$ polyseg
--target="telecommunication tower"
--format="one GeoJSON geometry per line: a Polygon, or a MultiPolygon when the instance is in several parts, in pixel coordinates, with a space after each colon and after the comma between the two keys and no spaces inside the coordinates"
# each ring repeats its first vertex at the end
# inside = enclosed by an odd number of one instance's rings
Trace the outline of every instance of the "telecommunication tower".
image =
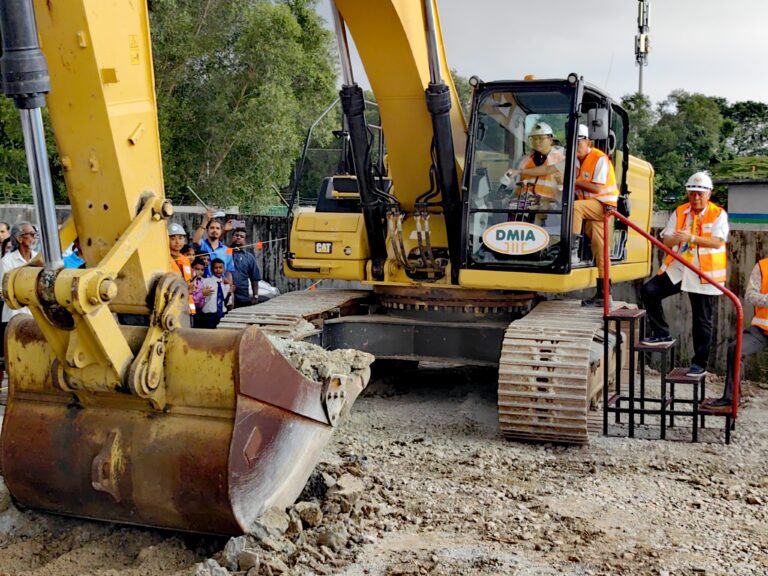
{"type": "Polygon", "coordinates": [[[638,93],[643,94],[643,69],[647,64],[648,54],[650,49],[649,38],[650,14],[650,0],[638,0],[638,16],[637,20],[638,28],[638,32],[635,36],[635,53],[636,63],[639,68],[639,80],[638,93]]]}

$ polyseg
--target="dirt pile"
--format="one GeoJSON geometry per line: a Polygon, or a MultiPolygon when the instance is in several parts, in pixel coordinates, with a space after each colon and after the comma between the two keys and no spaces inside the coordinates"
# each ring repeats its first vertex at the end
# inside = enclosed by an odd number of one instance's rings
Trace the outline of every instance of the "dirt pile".
{"type": "Polygon", "coordinates": [[[357,374],[363,376],[363,381],[367,382],[370,376],[370,366],[374,360],[373,355],[361,351],[348,349],[332,350],[326,350],[319,346],[306,342],[290,340],[271,335],[268,335],[269,340],[282,355],[301,373],[308,378],[317,381],[321,381],[333,375],[342,375],[357,374]]]}

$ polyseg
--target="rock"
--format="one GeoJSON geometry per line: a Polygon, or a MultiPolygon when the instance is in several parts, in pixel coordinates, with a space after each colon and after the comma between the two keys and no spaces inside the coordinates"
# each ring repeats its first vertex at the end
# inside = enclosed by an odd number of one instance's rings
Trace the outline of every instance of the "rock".
{"type": "Polygon", "coordinates": [[[763,503],[761,498],[755,495],[748,495],[745,499],[746,503],[753,505],[760,505],[763,503]]]}
{"type": "Polygon", "coordinates": [[[276,507],[272,507],[256,520],[253,527],[258,531],[264,530],[270,536],[274,537],[283,535],[287,530],[289,523],[289,517],[286,512],[276,507]]]}
{"type": "Polygon", "coordinates": [[[302,548],[302,551],[312,558],[321,562],[325,561],[323,554],[310,545],[307,545],[302,548]]]}
{"type": "Polygon", "coordinates": [[[329,474],[325,472],[321,473],[321,475],[322,479],[327,487],[327,488],[331,488],[335,486],[337,482],[336,478],[330,474],[329,474]]]}
{"type": "Polygon", "coordinates": [[[310,527],[317,527],[322,521],[323,517],[323,513],[319,505],[313,502],[298,502],[294,507],[304,525],[310,527]]]}
{"type": "Polygon", "coordinates": [[[330,486],[335,484],[335,479],[329,475],[316,469],[307,481],[298,499],[299,501],[320,500],[324,499],[330,486]],[[328,483],[332,481],[332,485],[328,483]]]}
{"type": "Polygon", "coordinates": [[[252,568],[261,566],[261,555],[258,551],[251,549],[246,549],[238,554],[237,559],[239,571],[248,571],[252,568]]]}
{"type": "Polygon", "coordinates": [[[281,574],[289,574],[290,570],[288,566],[283,561],[278,558],[265,558],[262,562],[261,567],[262,569],[261,574],[270,574],[274,575],[281,574]]]}
{"type": "Polygon", "coordinates": [[[318,545],[327,547],[336,552],[345,547],[349,538],[348,534],[344,528],[341,528],[337,530],[327,529],[319,533],[317,537],[317,541],[318,545]]]}
{"type": "Polygon", "coordinates": [[[365,485],[361,479],[349,473],[346,473],[339,477],[336,484],[330,492],[343,496],[355,496],[364,491],[365,485]]]}
{"type": "Polygon", "coordinates": [[[246,548],[247,541],[245,536],[238,536],[230,539],[225,546],[221,554],[223,563],[229,570],[234,571],[238,570],[238,555],[246,548]]]}
{"type": "Polygon", "coordinates": [[[302,520],[295,508],[291,508],[288,513],[289,521],[288,527],[285,532],[285,536],[292,539],[299,535],[303,531],[303,527],[302,520]]]}
{"type": "Polygon", "coordinates": [[[229,576],[229,571],[225,568],[219,565],[217,561],[213,559],[208,559],[204,562],[202,562],[195,565],[195,569],[194,576],[229,576]]]}
{"type": "Polygon", "coordinates": [[[282,537],[273,538],[267,537],[259,541],[263,549],[270,551],[285,554],[290,556],[295,552],[296,546],[288,540],[282,537]]]}

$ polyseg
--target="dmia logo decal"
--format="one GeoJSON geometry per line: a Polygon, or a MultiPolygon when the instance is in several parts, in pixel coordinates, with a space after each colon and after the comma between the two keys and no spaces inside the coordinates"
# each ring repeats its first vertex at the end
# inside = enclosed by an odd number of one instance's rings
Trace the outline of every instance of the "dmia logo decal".
{"type": "Polygon", "coordinates": [[[548,246],[550,239],[549,233],[545,229],[529,223],[517,222],[505,222],[493,226],[483,232],[483,241],[488,248],[498,253],[510,255],[523,255],[535,253],[548,246]]]}

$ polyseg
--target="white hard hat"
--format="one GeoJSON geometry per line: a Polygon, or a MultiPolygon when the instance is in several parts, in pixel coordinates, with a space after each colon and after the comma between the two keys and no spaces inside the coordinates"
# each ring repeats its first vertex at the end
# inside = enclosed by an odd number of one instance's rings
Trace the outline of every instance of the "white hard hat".
{"type": "Polygon", "coordinates": [[[173,236],[177,235],[186,236],[186,233],[184,229],[180,224],[173,222],[168,222],[168,235],[173,236]]]}
{"type": "Polygon", "coordinates": [[[533,136],[544,135],[553,136],[553,132],[551,127],[547,123],[541,122],[536,122],[531,129],[529,136],[533,136]]]}
{"type": "Polygon", "coordinates": [[[709,192],[713,191],[713,183],[711,177],[705,172],[696,172],[690,177],[686,183],[686,190],[690,191],[709,192]]]}
{"type": "Polygon", "coordinates": [[[578,133],[578,139],[588,139],[589,137],[589,131],[587,126],[583,124],[579,124],[578,133]]]}

